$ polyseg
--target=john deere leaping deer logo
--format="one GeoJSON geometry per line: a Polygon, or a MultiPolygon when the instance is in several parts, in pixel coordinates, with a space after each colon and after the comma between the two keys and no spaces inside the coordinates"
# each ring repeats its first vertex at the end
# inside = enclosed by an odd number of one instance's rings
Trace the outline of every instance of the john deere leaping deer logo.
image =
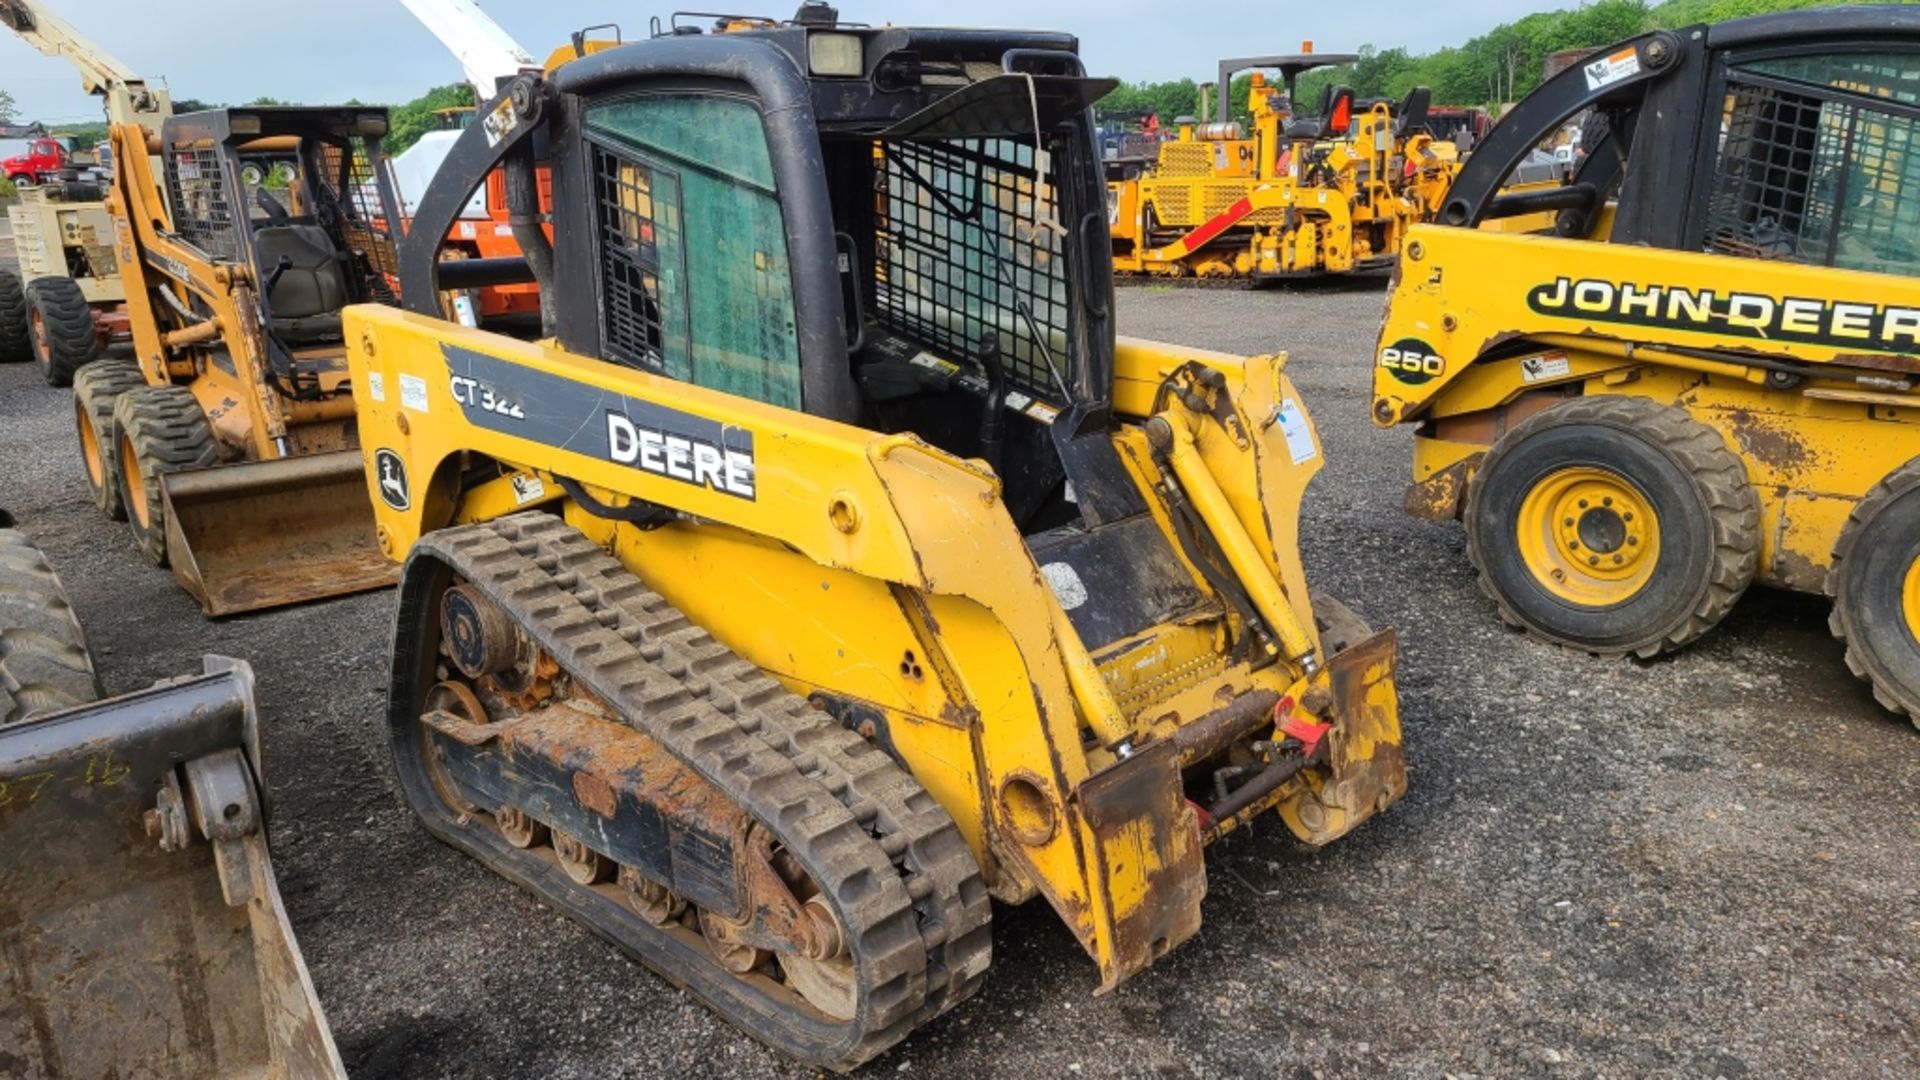
{"type": "Polygon", "coordinates": [[[375,461],[378,491],[383,502],[394,510],[407,511],[411,504],[410,491],[405,464],[399,454],[387,449],[381,449],[376,452],[375,461]]]}

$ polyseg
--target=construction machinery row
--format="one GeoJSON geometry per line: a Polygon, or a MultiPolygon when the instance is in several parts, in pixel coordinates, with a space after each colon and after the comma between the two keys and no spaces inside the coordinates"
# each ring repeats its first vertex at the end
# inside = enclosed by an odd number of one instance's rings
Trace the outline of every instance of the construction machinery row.
{"type": "Polygon", "coordinates": [[[1201,86],[1201,117],[1180,117],[1175,138],[1158,143],[1153,162],[1109,182],[1110,228],[1115,271],[1167,279],[1281,279],[1384,270],[1392,266],[1408,229],[1437,210],[1458,165],[1456,145],[1435,139],[1428,126],[1431,93],[1418,87],[1399,103],[1357,100],[1352,88],[1329,84],[1311,116],[1296,106],[1299,76],[1319,68],[1353,63],[1356,55],[1306,53],[1222,60],[1216,82],[1201,86]],[[1248,98],[1251,132],[1231,116],[1231,89],[1236,73],[1251,70],[1248,98]],[[1212,120],[1205,116],[1210,94],[1218,109],[1212,120]],[[1277,85],[1265,79],[1268,70],[1278,73],[1277,85]]]}
{"type": "MultiPolygon", "coordinates": [[[[167,557],[212,614],[400,581],[385,732],[404,798],[431,832],[597,932],[756,1037],[810,1065],[850,1069],[973,995],[990,967],[992,901],[1048,903],[1112,989],[1200,930],[1208,845],[1268,813],[1307,845],[1335,841],[1404,794],[1394,638],[1308,586],[1299,553],[1301,500],[1324,452],[1281,354],[1237,357],[1117,335],[1113,273],[1125,266],[1092,107],[1115,84],[1088,76],[1068,35],[853,25],[816,2],[787,19],[676,17],[643,42],[576,43],[539,66],[466,0],[408,1],[491,87],[418,196],[401,204],[384,168],[385,112],[371,108],[228,109],[114,122],[110,212],[136,359],[86,363],[73,387],[84,459],[102,509],[126,511],[148,557],[167,557]],[[492,189],[517,255],[457,251],[475,196],[492,189]],[[538,325],[473,318],[460,295],[497,287],[532,296],[538,325]]],[[[1363,106],[1336,89],[1309,132],[1258,82],[1255,137],[1195,131],[1172,143],[1230,155],[1242,184],[1295,192],[1250,234],[1187,248],[1241,276],[1402,251],[1375,382],[1375,421],[1417,423],[1414,511],[1468,520],[1469,550],[1505,615],[1553,641],[1649,656],[1704,632],[1750,580],[1831,589],[1852,656],[1892,706],[1911,708],[1920,679],[1920,448],[1912,424],[1920,298],[1903,308],[1909,71],[1920,18],[1849,11],[1760,19],[1639,38],[1551,81],[1491,132],[1459,175],[1417,123],[1424,101],[1363,106]],[[1595,120],[1577,176],[1530,190],[1513,173],[1541,141],[1584,111],[1595,120]],[[1311,187],[1354,212],[1343,226],[1299,201],[1311,187]],[[1556,235],[1515,235],[1482,225],[1538,220],[1556,235]],[[1373,184],[1422,210],[1377,209],[1373,184]]],[[[257,808],[259,757],[250,708],[231,684],[209,714],[243,721],[165,758],[149,750],[124,790],[47,780],[53,813],[125,831],[131,811],[173,851],[206,836],[228,901],[277,915],[257,808]],[[234,744],[221,775],[178,763],[234,744]]],[[[90,1013],[42,994],[0,1003],[0,1018],[32,1017],[39,1073],[60,1038],[99,1051],[90,1013]]],[[[256,950],[267,1008],[319,1020],[290,941],[256,950]]],[[[338,1069],[323,1029],[268,1048],[279,1076],[338,1069]]],[[[75,40],[36,0],[0,0],[0,19],[30,38],[75,40]]],[[[153,747],[185,738],[141,709],[115,703],[98,713],[153,747]]],[[[198,1053],[202,1039],[129,1018],[125,1046],[198,1053]]],[[[47,768],[0,726],[0,793],[47,768]]],[[[32,897],[45,926],[89,883],[79,874],[32,897]]]]}

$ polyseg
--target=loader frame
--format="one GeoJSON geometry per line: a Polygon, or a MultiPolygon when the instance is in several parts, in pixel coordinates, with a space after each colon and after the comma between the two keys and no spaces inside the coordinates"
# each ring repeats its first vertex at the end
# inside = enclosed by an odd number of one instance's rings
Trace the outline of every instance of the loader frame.
{"type": "MultiPolygon", "coordinates": [[[[1857,645],[1841,555],[1868,526],[1869,495],[1894,484],[1872,507],[1898,497],[1902,466],[1920,458],[1920,248],[1920,161],[1908,147],[1920,124],[1920,109],[1888,87],[1912,88],[1911,61],[1920,54],[1920,19],[1908,10],[1855,8],[1782,14],[1649,34],[1598,52],[1552,79],[1509,112],[1461,170],[1434,224],[1412,231],[1375,356],[1373,417],[1377,425],[1417,424],[1408,512],[1441,520],[1469,515],[1484,464],[1505,435],[1578,399],[1635,398],[1677,408],[1737,458],[1740,484],[1729,493],[1758,503],[1751,535],[1728,537],[1724,551],[1753,551],[1753,582],[1839,597],[1834,628],[1857,645]],[[1541,139],[1568,123],[1583,123],[1589,155],[1564,185],[1521,191],[1502,185],[1541,139]],[[1547,225],[1533,236],[1503,230],[1530,217],[1547,225]]],[[[1854,652],[1853,663],[1887,693],[1886,661],[1854,652]]]]}
{"type": "MultiPolygon", "coordinates": [[[[496,608],[563,611],[576,602],[643,650],[659,611],[672,612],[907,768],[956,824],[990,890],[1010,902],[1044,895],[1094,959],[1109,989],[1196,931],[1206,883],[1200,848],[1270,810],[1311,843],[1332,841],[1403,792],[1392,633],[1323,635],[1298,556],[1298,505],[1321,450],[1279,356],[1231,357],[1116,338],[1091,103],[1098,94],[1064,36],[785,25],[664,39],[599,53],[509,85],[453,148],[402,249],[405,313],[365,306],[349,310],[355,388],[383,549],[408,561],[389,718],[415,807],[437,833],[533,888],[552,877],[482,821],[448,812],[433,769],[479,768],[466,748],[529,738],[520,705],[498,699],[515,718],[449,720],[430,706],[435,656],[469,638],[439,630],[435,610],[455,569],[496,608]],[[756,392],[675,377],[664,358],[674,312],[653,313],[621,294],[629,266],[666,277],[676,256],[646,239],[674,226],[666,158],[626,158],[595,111],[691,91],[760,106],[769,164],[734,171],[779,199],[787,260],[759,248],[749,254],[794,289],[793,386],[756,392]],[[1003,362],[1019,452],[990,469],[911,432],[867,426],[898,398],[874,373],[924,369],[950,391],[992,395],[989,361],[1003,362]],[[440,261],[435,251],[470,194],[497,165],[528,208],[538,161],[552,165],[555,253],[532,251],[521,267],[440,261]],[[519,274],[558,292],[552,340],[533,344],[446,323],[427,297],[519,274]],[[1185,794],[1192,769],[1218,766],[1293,710],[1336,735],[1244,762],[1198,812],[1185,794]],[[983,291],[993,264],[975,239],[952,239],[958,257],[903,260],[898,252],[931,242],[901,218],[951,238],[999,211],[1011,255],[999,268],[1019,299],[998,307],[983,291]],[[809,76],[807,34],[833,31],[861,43],[863,76],[809,76]],[[1071,476],[1074,499],[1059,528],[1025,494],[1071,476]],[[904,325],[919,353],[888,359],[863,352],[904,325]],[[1106,604],[1062,600],[1048,580],[1097,582],[1106,604]],[[422,709],[463,748],[419,749],[422,709]],[[1059,239],[1019,248],[1033,219],[1056,214],[1059,239]],[[970,348],[966,319],[982,320],[1009,343],[970,348]],[[829,185],[832,160],[878,178],[829,185]],[[1235,606],[1188,618],[1215,588],[1235,606]],[[1161,503],[1160,486],[1192,492],[1195,505],[1161,503]],[[589,551],[613,554],[623,574],[591,562],[589,551]],[[894,63],[904,80],[876,94],[894,63]],[[954,310],[925,302],[940,287],[954,310]]],[[[609,827],[544,801],[556,835],[609,827]]],[[[623,935],[584,898],[555,900],[617,941],[623,935]]],[[[563,642],[573,617],[521,630],[563,642]]],[[[632,724],[672,750],[672,733],[642,715],[632,724]]]]}

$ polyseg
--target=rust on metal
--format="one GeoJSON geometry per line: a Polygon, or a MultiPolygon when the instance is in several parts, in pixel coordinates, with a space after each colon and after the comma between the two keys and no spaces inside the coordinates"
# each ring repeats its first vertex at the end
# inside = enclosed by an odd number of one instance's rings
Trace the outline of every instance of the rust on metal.
{"type": "Polygon", "coordinates": [[[379,549],[361,455],[356,450],[262,462],[250,462],[167,474],[160,481],[166,511],[169,558],[177,578],[210,616],[240,613],[391,586],[397,581],[398,569],[379,549]]]}
{"type": "Polygon", "coordinates": [[[1424,480],[1417,481],[1408,487],[1403,500],[1403,512],[1410,516],[1427,520],[1444,521],[1458,520],[1462,512],[1468,480],[1485,458],[1485,452],[1480,452],[1444,468],[1424,480]]]}
{"type": "Polygon", "coordinates": [[[1273,711],[1282,696],[1274,690],[1256,689],[1234,697],[1220,707],[1175,730],[1171,739],[1177,751],[1180,765],[1184,767],[1213,757],[1236,742],[1272,724],[1273,711]]]}
{"type": "Polygon", "coordinates": [[[1820,465],[1818,453],[1807,444],[1796,431],[1794,421],[1784,417],[1777,418],[1737,408],[1725,414],[1727,426],[1742,450],[1751,457],[1781,471],[1794,472],[1820,465]]]}
{"type": "Polygon", "coordinates": [[[474,725],[437,711],[424,715],[423,723],[462,742],[484,730],[499,760],[513,762],[517,802],[524,793],[535,793],[521,809],[588,849],[696,901],[712,918],[708,933],[723,944],[811,955],[821,948],[820,928],[772,864],[771,840],[734,801],[639,728],[605,718],[608,707],[590,698],[555,701],[535,712],[513,715],[489,725],[474,725]],[[575,806],[591,817],[571,813],[575,806]]]}
{"type": "Polygon", "coordinates": [[[1296,814],[1296,821],[1307,831],[1307,842],[1318,846],[1330,842],[1405,795],[1406,775],[1394,682],[1398,636],[1388,628],[1335,655],[1328,665],[1333,697],[1333,728],[1328,734],[1328,776],[1296,814]]]}
{"type": "Polygon", "coordinates": [[[1112,957],[1103,967],[1101,992],[1108,991],[1193,935],[1201,924],[1201,903],[1206,893],[1206,876],[1196,818],[1182,790],[1178,753],[1171,739],[1150,745],[1090,776],[1075,789],[1073,796],[1095,839],[1089,854],[1095,864],[1096,884],[1107,897],[1112,919],[1112,957]],[[1114,910],[1114,880],[1144,878],[1130,907],[1114,910]]]}

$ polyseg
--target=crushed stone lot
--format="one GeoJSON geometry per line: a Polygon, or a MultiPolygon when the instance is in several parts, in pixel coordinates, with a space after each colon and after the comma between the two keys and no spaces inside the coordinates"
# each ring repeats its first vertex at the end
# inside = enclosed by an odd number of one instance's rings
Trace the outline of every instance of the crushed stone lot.
{"type": "MultiPolygon", "coordinates": [[[[1324,440],[1328,464],[1307,496],[1301,533],[1311,580],[1401,636],[1400,687],[1412,789],[1392,810],[1326,851],[1303,850],[1273,819],[1211,850],[1204,928],[1160,964],[1101,998],[1094,967],[1043,904],[996,911],[994,967],[980,995],[865,1069],[867,1075],[1061,1076],[1920,1076],[1920,730],[1882,711],[1845,669],[1822,599],[1756,591],[1703,643],[1651,665],[1602,660],[1536,643],[1501,627],[1467,567],[1461,528],[1402,516],[1410,433],[1374,430],[1367,417],[1370,357],[1383,299],[1377,282],[1252,292],[1126,287],[1118,299],[1123,331],[1238,353],[1282,350],[1324,440]]],[[[600,940],[424,833],[393,794],[381,728],[393,597],[388,592],[213,623],[86,498],[67,392],[48,389],[32,366],[0,367],[0,502],[48,552],[72,593],[109,693],[194,670],[204,652],[246,657],[256,668],[280,885],[343,1055],[355,1077],[805,1076],[600,940]]]]}

